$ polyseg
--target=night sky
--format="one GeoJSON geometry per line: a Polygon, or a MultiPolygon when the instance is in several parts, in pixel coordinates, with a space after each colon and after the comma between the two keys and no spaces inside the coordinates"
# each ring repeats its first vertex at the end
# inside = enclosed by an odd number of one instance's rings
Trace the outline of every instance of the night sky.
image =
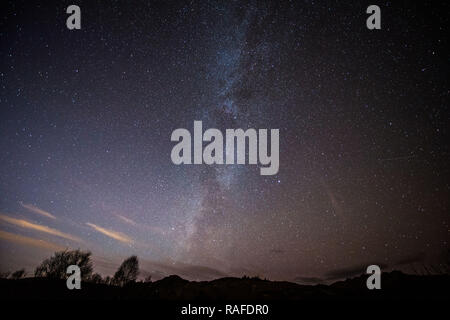
{"type": "Polygon", "coordinates": [[[301,281],[339,278],[352,270],[363,272],[372,262],[388,269],[412,271],[420,264],[437,264],[450,247],[449,187],[449,158],[448,5],[421,4],[419,8],[409,2],[301,1],[284,2],[196,1],[180,3],[136,1],[13,1],[2,5],[0,77],[0,271],[14,271],[24,266],[30,274],[41,260],[64,248],[91,249],[97,273],[112,274],[123,259],[135,253],[140,258],[141,276],[152,275],[155,279],[174,273],[189,279],[210,279],[225,276],[256,275],[276,280],[301,281]],[[193,132],[194,120],[201,120],[204,128],[280,129],[280,167],[277,175],[262,176],[257,165],[173,165],[171,133],[179,127],[193,132]],[[381,6],[381,30],[366,29],[366,7],[372,3],[381,6]],[[81,30],[66,29],[66,7],[73,3],[81,7],[81,30]]]}

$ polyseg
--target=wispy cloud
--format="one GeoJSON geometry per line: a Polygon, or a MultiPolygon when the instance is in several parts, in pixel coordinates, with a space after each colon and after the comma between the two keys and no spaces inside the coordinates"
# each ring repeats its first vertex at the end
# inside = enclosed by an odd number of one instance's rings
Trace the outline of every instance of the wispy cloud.
{"type": "Polygon", "coordinates": [[[148,231],[159,234],[165,235],[167,232],[166,230],[160,227],[156,226],[151,226],[144,223],[138,223],[133,220],[129,218],[119,214],[115,214],[116,217],[124,223],[140,229],[148,231]]]}
{"type": "Polygon", "coordinates": [[[141,270],[141,274],[151,275],[155,279],[159,279],[169,275],[174,274],[178,275],[186,279],[197,281],[201,281],[205,280],[209,281],[215,279],[230,276],[228,273],[221,270],[202,265],[196,265],[173,261],[167,261],[163,262],[155,261],[151,261],[142,259],[140,260],[141,270]]]}
{"type": "Polygon", "coordinates": [[[0,215],[0,220],[4,221],[11,224],[24,228],[30,229],[46,233],[67,239],[77,242],[81,242],[81,239],[77,237],[71,235],[52,228],[45,226],[33,223],[23,219],[17,219],[1,214],[0,215]]]}
{"type": "Polygon", "coordinates": [[[31,246],[38,247],[55,251],[60,250],[64,250],[65,248],[56,244],[43,240],[24,236],[0,230],[0,239],[1,239],[16,243],[31,246]]]}
{"type": "Polygon", "coordinates": [[[134,221],[129,218],[123,216],[118,214],[116,214],[117,217],[124,222],[130,225],[134,226],[138,226],[138,224],[134,221]]]}
{"type": "MultiPolygon", "coordinates": [[[[244,274],[249,274],[249,272],[240,270],[232,273],[202,265],[194,265],[172,260],[158,261],[141,258],[139,260],[140,270],[139,274],[142,279],[151,274],[153,280],[158,280],[171,275],[175,274],[185,279],[197,281],[209,281],[215,279],[231,276],[241,276],[244,274]]],[[[117,268],[125,257],[116,256],[112,257],[104,257],[96,255],[92,257],[95,269],[106,275],[113,275],[117,268]]]]}
{"type": "Polygon", "coordinates": [[[47,217],[47,218],[56,219],[56,217],[50,213],[35,206],[31,204],[26,204],[22,202],[19,202],[21,206],[25,208],[34,213],[47,217]]]}
{"type": "Polygon", "coordinates": [[[324,281],[324,279],[317,277],[304,277],[300,276],[293,279],[293,281],[297,283],[304,284],[316,284],[323,283],[324,281]]]}
{"type": "Polygon", "coordinates": [[[91,223],[87,223],[85,224],[89,226],[95,230],[109,237],[119,241],[122,242],[129,244],[133,244],[134,242],[130,237],[120,232],[118,232],[108,229],[101,227],[91,223]]]}
{"type": "Polygon", "coordinates": [[[366,263],[346,268],[337,269],[327,272],[325,275],[326,280],[335,280],[349,278],[361,275],[366,273],[367,266],[374,264],[378,265],[381,269],[385,269],[389,266],[375,262],[368,262],[366,263]]]}

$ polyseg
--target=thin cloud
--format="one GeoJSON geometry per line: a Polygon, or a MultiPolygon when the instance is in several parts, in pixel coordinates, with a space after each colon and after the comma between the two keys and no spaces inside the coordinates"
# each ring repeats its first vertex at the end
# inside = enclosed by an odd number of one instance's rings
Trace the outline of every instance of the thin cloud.
{"type": "Polygon", "coordinates": [[[138,226],[138,224],[134,221],[128,218],[118,214],[115,215],[121,220],[126,223],[134,226],[138,226]]]}
{"type": "Polygon", "coordinates": [[[47,218],[56,219],[56,217],[50,213],[37,207],[32,205],[33,204],[26,204],[22,202],[19,202],[21,206],[25,208],[34,213],[47,217],[47,218]]]}
{"type": "Polygon", "coordinates": [[[324,280],[324,279],[317,277],[304,277],[300,276],[293,279],[293,281],[297,283],[304,284],[319,284],[323,282],[324,280]]]}
{"type": "Polygon", "coordinates": [[[165,235],[167,232],[167,231],[160,227],[155,226],[151,226],[143,223],[138,223],[129,218],[126,217],[122,215],[116,214],[115,215],[116,217],[126,224],[130,225],[134,227],[142,229],[153,232],[159,234],[165,235]]]}
{"type": "Polygon", "coordinates": [[[52,228],[45,226],[33,223],[23,219],[17,219],[1,214],[0,215],[0,220],[2,220],[6,222],[20,227],[34,230],[46,233],[60,237],[77,242],[81,242],[81,239],[77,237],[71,235],[52,228]]]}
{"type": "Polygon", "coordinates": [[[374,262],[375,263],[367,263],[360,265],[350,267],[346,268],[338,269],[327,272],[325,275],[326,280],[335,280],[355,277],[366,273],[367,266],[374,264],[378,265],[381,269],[385,269],[388,267],[387,265],[374,262]]]}
{"type": "Polygon", "coordinates": [[[24,236],[0,230],[0,239],[24,245],[33,246],[55,251],[62,250],[66,249],[65,248],[56,244],[43,240],[24,236]]]}
{"type": "Polygon", "coordinates": [[[229,274],[221,270],[202,265],[196,265],[179,262],[170,261],[162,262],[145,260],[141,259],[140,261],[141,267],[141,273],[148,275],[152,275],[153,278],[158,279],[162,278],[166,276],[174,274],[178,275],[183,278],[196,281],[208,281],[216,279],[230,276],[229,274]]]}
{"type": "Polygon", "coordinates": [[[119,241],[122,242],[129,244],[133,244],[134,242],[131,238],[124,234],[120,232],[118,232],[101,227],[91,223],[87,223],[85,224],[89,226],[95,230],[109,237],[119,241]]]}

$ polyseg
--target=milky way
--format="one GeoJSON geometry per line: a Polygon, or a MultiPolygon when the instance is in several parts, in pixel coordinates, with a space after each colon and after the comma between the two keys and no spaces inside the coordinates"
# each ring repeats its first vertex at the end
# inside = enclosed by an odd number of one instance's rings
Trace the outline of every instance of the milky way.
{"type": "Polygon", "coordinates": [[[30,4],[14,0],[5,7],[1,23],[0,214],[0,270],[5,271],[24,267],[31,271],[43,259],[59,248],[80,248],[92,250],[98,272],[112,273],[121,259],[133,254],[140,256],[142,275],[151,274],[157,278],[174,272],[191,279],[207,279],[228,275],[252,275],[292,281],[330,279],[341,270],[363,270],[368,263],[411,271],[415,264],[438,264],[449,248],[449,229],[448,66],[447,17],[441,16],[448,8],[379,3],[382,13],[382,30],[366,29],[366,2],[336,3],[327,1],[269,2],[201,1],[181,4],[140,1],[79,1],[82,14],[82,30],[67,30],[65,3],[30,4]],[[195,119],[203,122],[203,128],[280,129],[280,169],[277,175],[261,176],[256,165],[174,165],[170,159],[172,131],[180,127],[192,131],[195,119]]]}

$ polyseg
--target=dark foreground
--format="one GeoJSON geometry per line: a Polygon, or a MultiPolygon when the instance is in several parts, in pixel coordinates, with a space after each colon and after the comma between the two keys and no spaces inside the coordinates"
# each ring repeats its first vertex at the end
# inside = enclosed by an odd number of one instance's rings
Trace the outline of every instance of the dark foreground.
{"type": "Polygon", "coordinates": [[[48,299],[127,300],[184,301],[221,302],[226,301],[267,302],[309,300],[368,300],[429,299],[435,299],[450,300],[450,275],[407,275],[396,271],[389,273],[382,273],[381,290],[368,290],[366,286],[366,275],[328,285],[303,285],[287,282],[277,282],[252,278],[223,278],[207,282],[198,282],[188,281],[176,276],[170,276],[161,280],[150,283],[134,283],[122,288],[108,285],[83,282],[80,290],[68,290],[64,280],[53,280],[42,278],[27,278],[18,280],[0,279],[0,298],[10,300],[35,299],[44,300],[48,299]]]}

